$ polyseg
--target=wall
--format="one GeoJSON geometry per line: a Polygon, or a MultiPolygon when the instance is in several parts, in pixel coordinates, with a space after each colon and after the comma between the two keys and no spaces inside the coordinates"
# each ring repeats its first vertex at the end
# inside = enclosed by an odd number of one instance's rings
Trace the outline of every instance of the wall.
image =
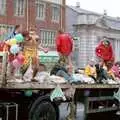
{"type": "Polygon", "coordinates": [[[56,31],[57,33],[58,29],[62,28],[64,31],[65,27],[65,10],[66,10],[65,6],[66,0],[51,0],[53,1],[49,0],[43,0],[43,1],[46,5],[45,14],[45,18],[44,20],[40,20],[36,19],[36,5],[35,0],[28,0],[28,20],[27,17],[27,4],[24,5],[26,5],[25,10],[25,15],[21,17],[17,16],[14,15],[14,0],[6,0],[6,14],[2,16],[0,16],[0,23],[1,25],[5,24],[6,25],[11,25],[13,26],[17,24],[21,24],[23,26],[23,30],[26,30],[27,28],[27,20],[28,22],[28,28],[33,27],[35,27],[36,26],[38,34],[40,35],[40,31],[41,29],[43,30],[56,31]],[[60,8],[60,20],[57,22],[53,22],[52,19],[52,4],[53,6],[56,2],[60,8]]]}
{"type": "MultiPolygon", "coordinates": [[[[64,30],[65,28],[65,5],[64,7],[65,3],[65,0],[63,0],[63,6],[61,6],[61,13],[59,13],[63,16],[62,17],[60,16],[61,19],[60,20],[58,23],[55,23],[51,22],[51,2],[46,2],[46,19],[44,21],[36,20],[36,11],[35,6],[36,8],[35,1],[36,0],[27,0],[29,1],[29,5],[28,5],[29,7],[28,12],[29,18],[28,22],[29,20],[29,26],[34,26],[36,25],[38,29],[38,32],[40,28],[56,30],[58,30],[58,28],[62,26],[64,30]]],[[[4,16],[0,16],[0,24],[7,24],[11,25],[22,24],[24,28],[24,30],[27,26],[26,27],[27,23],[27,17],[26,19],[27,13],[27,9],[25,9],[25,15],[23,17],[19,17],[14,15],[14,0],[5,0],[7,1],[6,6],[6,10],[7,10],[5,15],[4,16]]]]}
{"type": "Polygon", "coordinates": [[[73,25],[76,24],[77,24],[77,19],[78,13],[72,9],[67,6],[66,9],[66,17],[65,15],[66,19],[66,32],[70,32],[70,33],[74,31],[73,25]]]}
{"type": "Polygon", "coordinates": [[[109,38],[111,39],[109,39],[112,44],[115,56],[115,60],[118,61],[120,60],[120,48],[119,50],[120,42],[120,36],[119,31],[107,29],[99,28],[95,26],[91,25],[92,26],[88,26],[84,25],[85,26],[80,26],[78,30],[76,31],[78,32],[80,36],[79,45],[79,55],[78,59],[79,63],[78,62],[78,67],[83,68],[86,66],[89,60],[89,59],[94,58],[96,60],[97,60],[96,58],[95,49],[98,44],[102,39],[105,36],[109,38]]]}

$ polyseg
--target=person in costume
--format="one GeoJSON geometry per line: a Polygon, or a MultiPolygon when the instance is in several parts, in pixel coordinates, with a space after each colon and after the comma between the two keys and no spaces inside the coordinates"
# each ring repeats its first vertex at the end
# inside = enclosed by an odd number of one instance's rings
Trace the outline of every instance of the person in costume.
{"type": "Polygon", "coordinates": [[[59,54],[60,58],[66,59],[66,63],[67,61],[69,65],[72,66],[71,54],[73,50],[73,40],[71,36],[69,34],[65,33],[61,30],[60,31],[59,29],[58,34],[56,38],[56,45],[57,51],[59,54]]]}
{"type": "Polygon", "coordinates": [[[24,66],[22,66],[26,69],[24,70],[23,71],[23,75],[25,73],[30,64],[32,64],[33,72],[33,76],[35,71],[36,71],[38,64],[38,54],[37,53],[38,49],[43,50],[46,54],[48,51],[49,50],[42,47],[43,46],[38,45],[38,41],[39,37],[36,33],[34,29],[33,31],[32,28],[29,32],[27,31],[23,32],[23,34],[25,37],[25,41],[23,47],[23,51],[25,58],[24,66]]]}
{"type": "Polygon", "coordinates": [[[99,58],[103,59],[105,63],[109,62],[111,62],[109,61],[114,62],[114,56],[113,49],[111,43],[107,40],[104,39],[104,40],[100,42],[100,43],[96,48],[96,54],[99,58]]]}

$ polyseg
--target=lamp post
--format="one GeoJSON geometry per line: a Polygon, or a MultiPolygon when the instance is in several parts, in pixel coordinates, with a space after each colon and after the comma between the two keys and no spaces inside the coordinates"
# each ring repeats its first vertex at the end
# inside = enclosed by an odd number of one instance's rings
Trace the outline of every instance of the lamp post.
{"type": "Polygon", "coordinates": [[[26,21],[27,29],[28,31],[29,23],[29,9],[28,0],[26,0],[27,13],[26,18],[27,16],[26,21]]]}

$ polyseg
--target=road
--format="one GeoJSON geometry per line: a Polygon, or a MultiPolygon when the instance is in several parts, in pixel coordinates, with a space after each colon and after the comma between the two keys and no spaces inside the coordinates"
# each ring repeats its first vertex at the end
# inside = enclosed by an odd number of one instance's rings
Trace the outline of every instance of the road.
{"type": "MultiPolygon", "coordinates": [[[[117,117],[116,112],[107,112],[103,113],[99,113],[90,115],[89,116],[88,120],[120,120],[120,116],[118,116],[117,117]]],[[[63,103],[63,104],[60,105],[60,120],[65,120],[66,116],[69,114],[69,110],[66,108],[68,108],[68,104],[63,103]]],[[[76,120],[84,120],[84,105],[82,104],[78,104],[77,107],[77,113],[76,120]]]]}
{"type": "MultiPolygon", "coordinates": [[[[65,120],[66,117],[69,113],[68,104],[63,103],[63,104],[60,105],[60,120],[65,120]]],[[[77,107],[77,113],[76,120],[84,120],[84,108],[83,104],[78,104],[77,107]]]]}

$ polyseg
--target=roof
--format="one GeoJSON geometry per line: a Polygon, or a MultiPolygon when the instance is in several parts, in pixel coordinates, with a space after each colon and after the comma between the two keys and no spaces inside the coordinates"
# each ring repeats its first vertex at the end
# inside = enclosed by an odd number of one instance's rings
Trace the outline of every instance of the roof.
{"type": "Polygon", "coordinates": [[[114,19],[114,21],[109,19],[105,19],[106,23],[106,25],[112,29],[120,30],[120,21],[115,21],[114,19]]]}
{"type": "Polygon", "coordinates": [[[75,11],[80,14],[93,14],[99,16],[103,15],[92,11],[84,10],[86,9],[79,8],[75,6],[67,6],[70,8],[74,11],[75,11]]]}
{"type": "MultiPolygon", "coordinates": [[[[93,15],[98,17],[99,18],[95,21],[93,21],[95,22],[91,24],[97,24],[98,22],[101,23],[102,22],[103,23],[109,28],[117,30],[120,30],[120,18],[117,18],[105,15],[101,14],[91,11],[86,10],[81,8],[77,8],[76,6],[67,6],[74,11],[75,11],[79,14],[81,15],[82,14],[89,15],[93,15]]],[[[89,24],[91,23],[87,23],[87,25],[89,24]]],[[[75,24],[76,26],[76,23],[75,24]]]]}

